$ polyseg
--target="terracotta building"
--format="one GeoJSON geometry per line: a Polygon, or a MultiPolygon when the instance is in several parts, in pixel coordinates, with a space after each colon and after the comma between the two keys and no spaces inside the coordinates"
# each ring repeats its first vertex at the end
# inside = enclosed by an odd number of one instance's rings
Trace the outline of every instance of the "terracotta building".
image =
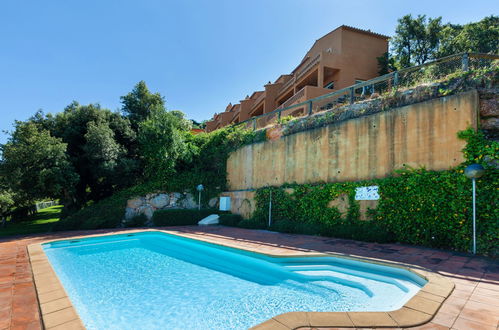
{"type": "Polygon", "coordinates": [[[325,35],[316,41],[295,69],[289,74],[280,75],[273,83],[270,82],[264,86],[264,90],[254,92],[236,104],[229,103],[224,112],[216,113],[211,120],[207,122],[206,129],[209,132],[231,124],[242,122],[252,117],[264,114],[280,108],[287,107],[352,85],[357,82],[371,79],[378,76],[378,66],[377,57],[381,56],[388,51],[388,41],[389,37],[368,31],[343,25],[325,35]]]}

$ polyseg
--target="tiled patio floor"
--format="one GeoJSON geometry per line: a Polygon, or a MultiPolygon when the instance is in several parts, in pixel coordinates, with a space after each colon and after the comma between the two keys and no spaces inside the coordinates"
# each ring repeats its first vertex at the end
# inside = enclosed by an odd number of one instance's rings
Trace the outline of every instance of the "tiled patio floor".
{"type": "MultiPolygon", "coordinates": [[[[297,253],[330,252],[360,257],[375,258],[389,262],[400,262],[430,269],[452,280],[457,287],[431,322],[417,328],[424,329],[497,329],[499,322],[499,263],[490,259],[437,250],[394,244],[365,243],[338,239],[300,235],[280,234],[263,231],[223,227],[170,227],[165,229],[175,233],[233,246],[244,247],[270,254],[288,255],[297,253]]],[[[42,329],[39,307],[27,251],[27,245],[43,241],[83,235],[124,232],[138,230],[100,230],[98,231],[81,231],[28,236],[14,239],[0,239],[0,329],[42,329]]]]}

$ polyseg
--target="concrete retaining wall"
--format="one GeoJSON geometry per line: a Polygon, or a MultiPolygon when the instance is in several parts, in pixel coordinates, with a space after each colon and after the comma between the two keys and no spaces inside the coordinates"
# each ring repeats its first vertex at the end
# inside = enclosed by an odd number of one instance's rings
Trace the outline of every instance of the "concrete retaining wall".
{"type": "Polygon", "coordinates": [[[229,193],[223,194],[232,197],[233,211],[247,216],[254,207],[250,190],[270,185],[277,186],[287,182],[304,183],[354,181],[384,177],[405,165],[415,167],[424,167],[431,170],[443,170],[456,166],[464,160],[461,150],[466,143],[458,138],[456,133],[469,127],[477,128],[479,100],[476,90],[464,93],[436,99],[386,111],[282,137],[276,140],[246,146],[230,154],[227,164],[229,193]]]}

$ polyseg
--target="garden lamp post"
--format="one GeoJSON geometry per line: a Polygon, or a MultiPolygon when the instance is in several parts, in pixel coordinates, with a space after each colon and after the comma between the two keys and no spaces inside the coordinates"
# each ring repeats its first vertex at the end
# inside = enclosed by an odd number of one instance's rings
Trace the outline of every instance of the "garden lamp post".
{"type": "Polygon", "coordinates": [[[473,164],[466,167],[464,171],[464,175],[472,180],[473,208],[473,254],[476,254],[476,179],[482,177],[485,171],[482,165],[478,164],[473,164]]]}
{"type": "Polygon", "coordinates": [[[271,213],[272,215],[272,189],[270,189],[269,202],[269,211],[268,224],[269,228],[271,225],[272,217],[271,213]]]}
{"type": "Polygon", "coordinates": [[[204,189],[204,186],[201,184],[199,184],[196,188],[198,192],[198,210],[202,209],[201,208],[201,193],[204,189]]]}

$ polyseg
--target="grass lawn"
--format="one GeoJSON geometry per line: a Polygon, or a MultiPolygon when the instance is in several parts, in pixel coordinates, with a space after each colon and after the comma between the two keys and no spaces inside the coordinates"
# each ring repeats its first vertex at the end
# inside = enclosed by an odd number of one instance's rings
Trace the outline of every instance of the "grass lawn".
{"type": "Polygon", "coordinates": [[[39,233],[46,232],[50,231],[54,223],[60,220],[60,214],[63,206],[54,206],[39,210],[37,214],[30,216],[27,220],[23,221],[13,222],[8,221],[5,228],[1,228],[1,221],[0,224],[0,237],[10,236],[15,235],[22,235],[34,233],[39,233]]]}

